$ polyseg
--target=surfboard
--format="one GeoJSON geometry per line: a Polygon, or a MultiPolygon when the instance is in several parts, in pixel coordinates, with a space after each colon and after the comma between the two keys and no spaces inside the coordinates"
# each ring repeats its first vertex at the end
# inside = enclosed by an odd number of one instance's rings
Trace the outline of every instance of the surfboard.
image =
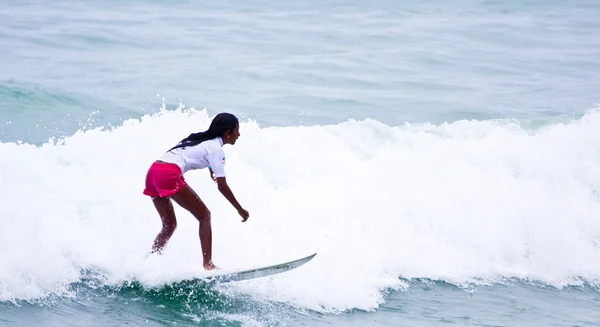
{"type": "Polygon", "coordinates": [[[259,267],[253,267],[244,269],[240,268],[236,269],[225,269],[227,270],[220,269],[216,271],[212,271],[205,276],[199,278],[207,281],[225,283],[260,278],[285,272],[301,266],[313,259],[317,253],[315,253],[302,258],[287,262],[271,265],[259,267]]]}

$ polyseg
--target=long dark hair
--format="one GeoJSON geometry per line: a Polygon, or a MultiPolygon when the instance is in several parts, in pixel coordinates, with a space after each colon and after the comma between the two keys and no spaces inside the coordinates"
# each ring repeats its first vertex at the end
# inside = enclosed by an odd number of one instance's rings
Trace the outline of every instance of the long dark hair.
{"type": "Polygon", "coordinates": [[[186,138],[182,140],[174,147],[169,150],[170,151],[175,149],[180,148],[197,145],[205,141],[213,139],[218,137],[222,137],[228,131],[233,131],[237,125],[238,121],[237,117],[229,113],[218,113],[212,121],[208,129],[204,132],[192,133],[186,138]]]}

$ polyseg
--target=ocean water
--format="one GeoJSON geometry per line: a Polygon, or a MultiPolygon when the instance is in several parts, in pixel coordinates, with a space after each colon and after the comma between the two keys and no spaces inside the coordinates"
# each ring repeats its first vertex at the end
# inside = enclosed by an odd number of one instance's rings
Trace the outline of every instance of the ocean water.
{"type": "Polygon", "coordinates": [[[4,1],[0,5],[0,322],[4,326],[600,326],[600,20],[600,4],[596,1],[328,1],[225,1],[206,3],[187,1],[4,1]],[[145,259],[161,223],[149,199],[142,195],[145,174],[152,161],[189,133],[206,129],[216,112],[234,112],[241,119],[241,137],[235,146],[226,146],[228,180],[237,198],[252,216],[244,225],[204,171],[189,172],[185,177],[212,211],[214,262],[221,267],[240,267],[276,263],[319,252],[310,263],[282,275],[236,283],[214,284],[191,281],[202,273],[196,220],[177,206],[178,227],[163,256],[145,259]]]}

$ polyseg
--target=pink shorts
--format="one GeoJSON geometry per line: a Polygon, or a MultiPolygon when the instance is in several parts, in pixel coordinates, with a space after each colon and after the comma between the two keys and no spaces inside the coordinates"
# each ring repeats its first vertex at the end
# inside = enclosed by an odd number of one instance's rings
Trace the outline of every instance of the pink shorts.
{"type": "Polygon", "coordinates": [[[145,185],[146,187],[143,194],[153,197],[159,196],[160,197],[166,197],[176,193],[187,184],[182,174],[180,169],[176,164],[168,163],[160,163],[154,162],[149,169],[147,173],[145,185]]]}

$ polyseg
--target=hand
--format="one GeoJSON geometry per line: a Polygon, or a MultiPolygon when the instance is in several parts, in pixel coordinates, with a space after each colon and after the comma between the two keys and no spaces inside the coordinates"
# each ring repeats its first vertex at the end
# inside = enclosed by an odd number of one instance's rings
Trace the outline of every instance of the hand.
{"type": "Polygon", "coordinates": [[[242,208],[238,210],[238,214],[243,218],[241,222],[246,222],[249,217],[249,212],[242,208]]]}

